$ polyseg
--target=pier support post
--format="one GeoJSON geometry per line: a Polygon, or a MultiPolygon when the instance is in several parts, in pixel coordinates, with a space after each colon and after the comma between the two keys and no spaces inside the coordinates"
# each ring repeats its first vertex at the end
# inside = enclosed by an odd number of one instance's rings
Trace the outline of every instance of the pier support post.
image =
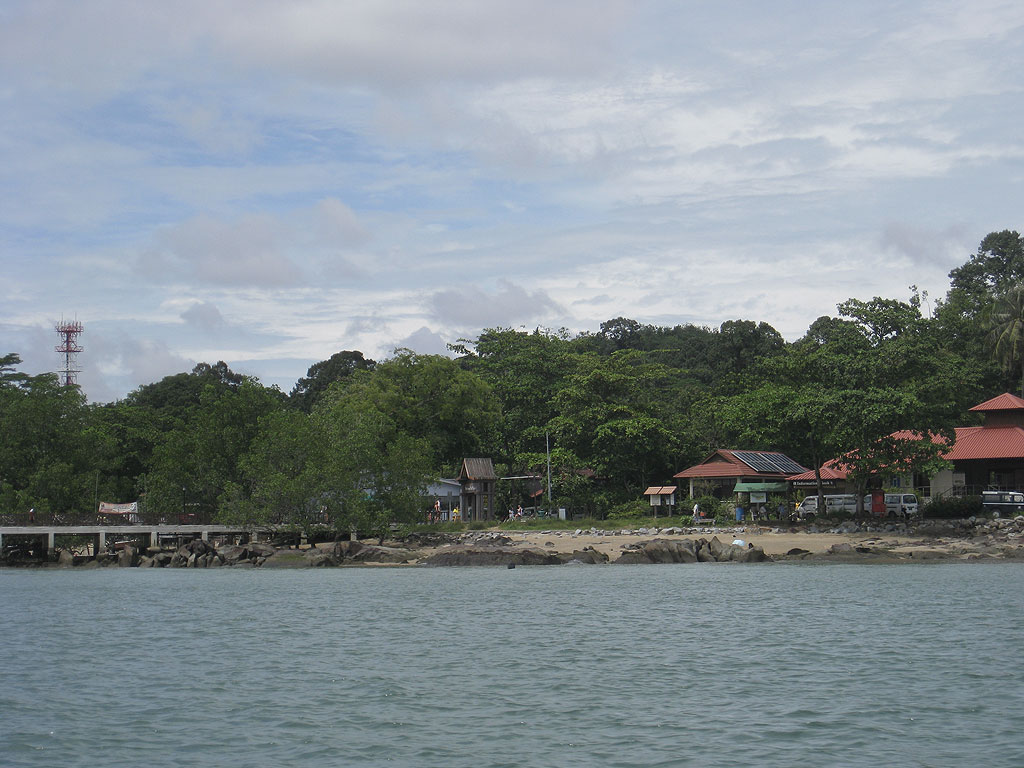
{"type": "Polygon", "coordinates": [[[46,544],[47,554],[50,555],[54,552],[55,546],[55,532],[51,530],[46,535],[46,544]]]}

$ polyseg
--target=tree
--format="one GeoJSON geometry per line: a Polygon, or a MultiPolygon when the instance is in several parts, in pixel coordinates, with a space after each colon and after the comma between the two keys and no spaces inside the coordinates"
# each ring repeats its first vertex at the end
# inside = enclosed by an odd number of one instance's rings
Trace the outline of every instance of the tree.
{"type": "Polygon", "coordinates": [[[944,347],[934,325],[924,319],[915,303],[876,298],[866,302],[853,299],[839,306],[844,318],[821,318],[813,324],[804,338],[790,346],[785,354],[764,361],[757,386],[730,399],[722,412],[739,437],[750,440],[752,448],[778,449],[818,469],[825,458],[840,457],[862,491],[872,473],[932,472],[943,463],[939,455],[947,447],[928,438],[934,436],[953,441],[953,425],[972,396],[976,374],[961,359],[944,347]]]}
{"type": "Polygon", "coordinates": [[[1024,239],[1015,231],[1005,230],[988,234],[981,242],[976,253],[964,264],[950,272],[951,286],[944,300],[936,303],[935,317],[945,346],[968,362],[980,374],[979,379],[985,392],[1014,389],[1018,383],[1014,365],[1008,367],[995,352],[991,337],[991,316],[994,304],[1000,296],[1005,296],[1024,280],[1024,239]]]}
{"type": "Polygon", "coordinates": [[[284,406],[279,390],[265,388],[254,379],[245,378],[238,387],[226,387],[208,380],[197,403],[177,415],[172,427],[161,434],[155,446],[147,480],[147,510],[164,519],[175,519],[184,505],[189,505],[186,511],[207,518],[215,517],[221,502],[237,497],[241,486],[245,495],[249,492],[239,463],[257,437],[261,418],[284,406]]]}
{"type": "Polygon", "coordinates": [[[232,522],[268,525],[280,525],[306,530],[321,522],[320,505],[315,490],[315,469],[323,452],[323,445],[314,432],[310,417],[304,413],[290,409],[280,409],[260,417],[258,432],[238,464],[243,481],[229,483],[226,493],[227,501],[224,507],[224,517],[232,522]]]}
{"type": "Polygon", "coordinates": [[[312,417],[316,438],[323,447],[318,464],[313,470],[316,480],[314,487],[331,523],[340,531],[353,529],[375,533],[383,539],[391,522],[412,522],[418,518],[423,493],[432,474],[431,449],[428,442],[401,430],[389,413],[379,409],[371,391],[333,388],[314,410],[312,417]]]}
{"type": "Polygon", "coordinates": [[[69,521],[89,515],[92,507],[94,481],[91,466],[93,446],[84,441],[88,415],[84,396],[77,386],[61,386],[54,374],[30,376],[14,370],[21,363],[19,355],[8,354],[0,358],[0,492],[9,513],[25,516],[31,507],[37,511],[37,519],[43,519],[52,512],[69,521]]]}
{"type": "Polygon", "coordinates": [[[458,348],[465,354],[459,361],[462,367],[477,375],[489,385],[500,407],[500,432],[495,438],[500,460],[515,465],[517,455],[535,450],[538,431],[543,435],[543,426],[557,413],[553,398],[564,385],[565,376],[571,371],[576,353],[566,333],[540,329],[527,333],[508,328],[494,328],[483,331],[473,344],[472,352],[465,344],[458,348]]]}
{"type": "Polygon", "coordinates": [[[333,354],[329,359],[316,363],[309,368],[306,376],[298,380],[290,395],[290,399],[302,410],[308,413],[333,383],[346,382],[357,370],[372,371],[377,364],[374,360],[364,358],[362,352],[345,350],[333,354]]]}
{"type": "Polygon", "coordinates": [[[609,357],[588,355],[577,358],[575,371],[567,377],[565,387],[553,397],[558,413],[547,425],[560,448],[570,450],[585,465],[610,482],[624,498],[639,493],[650,478],[663,476],[671,470],[674,439],[670,430],[658,415],[659,390],[663,381],[672,375],[664,366],[645,362],[643,354],[630,351],[621,351],[609,357]]]}
{"type": "Polygon", "coordinates": [[[1019,368],[1021,394],[1024,398],[1024,282],[1012,287],[995,299],[987,318],[988,342],[998,360],[1007,372],[1019,368]]]}
{"type": "Polygon", "coordinates": [[[436,355],[419,355],[409,350],[396,350],[396,354],[390,359],[380,363],[371,371],[357,372],[344,389],[372,405],[378,411],[389,415],[398,430],[416,438],[425,440],[431,449],[432,464],[439,468],[444,466],[452,470],[467,456],[489,455],[493,450],[501,413],[499,403],[490,386],[478,375],[465,369],[452,359],[436,355]]]}

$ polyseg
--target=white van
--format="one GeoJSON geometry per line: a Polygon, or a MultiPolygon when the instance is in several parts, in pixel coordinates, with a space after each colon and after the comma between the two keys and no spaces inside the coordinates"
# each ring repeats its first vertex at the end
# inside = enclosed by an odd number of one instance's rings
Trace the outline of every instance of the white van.
{"type": "MultiPolygon", "coordinates": [[[[852,514],[856,512],[856,496],[852,494],[833,494],[824,496],[825,506],[825,513],[821,516],[828,517],[840,514],[852,514]]],[[[798,519],[812,520],[818,516],[818,499],[815,494],[804,498],[795,510],[794,517],[798,519]]]]}
{"type": "MultiPolygon", "coordinates": [[[[897,518],[908,518],[917,516],[919,509],[919,502],[917,496],[912,493],[884,493],[885,512],[884,516],[892,519],[897,518]]],[[[864,508],[867,513],[873,514],[871,494],[864,496],[864,508]]]]}

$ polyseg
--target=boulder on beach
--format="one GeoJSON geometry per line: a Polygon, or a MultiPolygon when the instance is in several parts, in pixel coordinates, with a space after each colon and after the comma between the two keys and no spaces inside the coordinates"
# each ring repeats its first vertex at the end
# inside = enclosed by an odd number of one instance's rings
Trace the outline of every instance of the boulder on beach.
{"type": "Polygon", "coordinates": [[[575,550],[569,555],[564,557],[564,561],[568,563],[599,564],[607,563],[609,559],[608,555],[596,550],[591,546],[587,546],[580,550],[575,550]]]}
{"type": "Polygon", "coordinates": [[[618,564],[643,563],[690,563],[697,562],[697,556],[693,541],[686,540],[654,539],[649,541],[640,543],[623,552],[614,562],[618,564]]]}
{"type": "Polygon", "coordinates": [[[439,551],[422,561],[424,565],[435,566],[488,566],[527,565],[558,565],[564,562],[562,556],[536,549],[521,549],[506,547],[484,546],[454,546],[439,551]]]}

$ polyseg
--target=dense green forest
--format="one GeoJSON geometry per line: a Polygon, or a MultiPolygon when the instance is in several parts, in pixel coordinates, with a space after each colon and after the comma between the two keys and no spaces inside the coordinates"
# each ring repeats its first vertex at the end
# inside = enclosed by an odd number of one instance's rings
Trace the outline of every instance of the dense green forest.
{"type": "MultiPolygon", "coordinates": [[[[554,502],[581,513],[600,517],[722,446],[783,451],[809,468],[848,452],[860,472],[902,461],[908,468],[933,468],[939,460],[931,442],[886,439],[896,429],[952,435],[952,426],[970,423],[967,408],[997,393],[1024,388],[1024,242],[1016,231],[990,233],[966,262],[950,273],[950,291],[931,307],[913,286],[906,301],[889,298],[849,299],[790,344],[768,323],[734,319],[714,328],[686,325],[656,327],[620,317],[604,322],[597,333],[493,328],[452,346],[453,358],[400,351],[379,363],[348,349],[314,365],[288,394],[230,370],[225,363],[206,364],[140,387],[118,403],[88,404],[77,387],[60,387],[54,375],[25,376],[16,352],[0,358],[0,511],[6,522],[25,522],[31,508],[37,520],[86,520],[95,516],[97,501],[140,501],[146,519],[240,521],[378,529],[390,520],[420,519],[419,490],[429,478],[453,476],[466,456],[492,456],[501,475],[518,475],[544,471],[546,439],[550,441],[554,502]]],[[[519,500],[507,495],[499,503],[512,506],[519,500]]]]}

